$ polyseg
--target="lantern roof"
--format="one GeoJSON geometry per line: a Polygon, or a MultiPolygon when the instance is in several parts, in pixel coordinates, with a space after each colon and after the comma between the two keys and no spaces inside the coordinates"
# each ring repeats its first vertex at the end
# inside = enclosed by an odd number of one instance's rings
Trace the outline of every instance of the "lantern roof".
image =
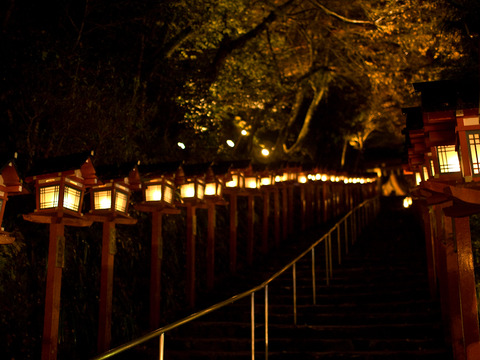
{"type": "Polygon", "coordinates": [[[421,93],[422,111],[429,112],[462,109],[474,107],[478,107],[479,84],[478,79],[474,77],[459,79],[452,79],[414,83],[413,86],[416,91],[421,93]]]}
{"type": "Polygon", "coordinates": [[[137,163],[129,162],[131,163],[127,163],[108,165],[104,165],[97,167],[96,172],[100,182],[105,183],[112,182],[116,182],[129,187],[132,190],[140,188],[141,181],[137,163]]]}
{"type": "Polygon", "coordinates": [[[402,113],[405,115],[406,119],[406,128],[404,128],[408,131],[413,130],[418,130],[422,129],[424,125],[423,122],[422,108],[418,106],[419,107],[416,107],[402,108],[402,113]]]}
{"type": "Polygon", "coordinates": [[[28,194],[29,192],[23,185],[23,181],[20,177],[18,169],[16,163],[17,154],[16,153],[12,156],[8,155],[0,155],[0,185],[3,185],[10,196],[11,195],[28,194]]]}
{"type": "Polygon", "coordinates": [[[40,177],[55,176],[74,176],[80,171],[81,176],[84,180],[84,185],[95,185],[97,182],[96,172],[93,165],[92,160],[93,152],[82,152],[73,154],[50,158],[38,159],[33,162],[33,166],[27,174],[26,182],[30,182],[40,177]]]}
{"type": "Polygon", "coordinates": [[[251,161],[250,159],[246,159],[242,160],[235,160],[231,162],[231,170],[240,170],[249,168],[251,161]]]}
{"type": "Polygon", "coordinates": [[[232,166],[232,163],[230,162],[218,162],[212,164],[211,167],[213,174],[217,176],[228,175],[229,172],[232,166]]]}
{"type": "Polygon", "coordinates": [[[184,173],[185,176],[188,177],[203,176],[207,175],[208,172],[211,166],[211,163],[196,163],[194,164],[186,164],[182,166],[184,173]]]}
{"type": "Polygon", "coordinates": [[[173,179],[177,173],[181,170],[181,164],[180,160],[175,162],[158,163],[150,164],[142,164],[138,165],[138,169],[140,176],[144,179],[150,179],[163,176],[172,178],[173,179]]]}

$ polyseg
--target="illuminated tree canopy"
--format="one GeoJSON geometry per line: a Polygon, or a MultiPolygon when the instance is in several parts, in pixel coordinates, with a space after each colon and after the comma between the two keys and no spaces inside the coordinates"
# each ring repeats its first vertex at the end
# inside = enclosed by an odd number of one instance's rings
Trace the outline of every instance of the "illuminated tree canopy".
{"type": "Polygon", "coordinates": [[[479,11],[475,1],[357,0],[342,2],[331,0],[248,0],[108,1],[89,0],[81,1],[44,2],[10,0],[2,6],[2,80],[0,117],[8,130],[1,136],[5,147],[33,156],[51,156],[77,149],[93,149],[106,162],[130,159],[157,161],[181,158],[194,161],[216,158],[257,157],[262,147],[268,148],[275,160],[305,160],[317,162],[328,157],[331,166],[344,166],[347,149],[357,149],[360,153],[366,148],[400,143],[399,135],[403,120],[400,108],[413,102],[411,82],[437,79],[446,73],[471,68],[477,57],[476,21],[479,11]],[[236,142],[233,150],[224,143],[228,138],[236,142]],[[186,151],[176,147],[178,140],[186,144],[186,151]]]}

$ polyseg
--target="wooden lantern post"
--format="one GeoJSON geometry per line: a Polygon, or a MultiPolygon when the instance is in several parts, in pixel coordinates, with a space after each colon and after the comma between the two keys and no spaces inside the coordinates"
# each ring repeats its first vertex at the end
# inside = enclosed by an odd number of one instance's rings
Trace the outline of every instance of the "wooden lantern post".
{"type": "MultiPolygon", "coordinates": [[[[261,250],[263,254],[267,254],[269,249],[269,231],[270,225],[269,220],[271,211],[270,208],[270,194],[275,191],[273,186],[274,182],[274,178],[273,174],[269,171],[265,171],[261,176],[260,183],[263,196],[263,207],[262,230],[262,245],[261,250]]],[[[276,215],[274,212],[274,216],[276,215]]]]}
{"type": "Polygon", "coordinates": [[[174,207],[175,197],[175,178],[180,170],[180,162],[174,162],[172,163],[139,165],[138,169],[142,180],[142,185],[143,199],[141,203],[134,205],[137,210],[151,213],[152,219],[151,242],[151,257],[150,261],[151,265],[150,276],[150,308],[149,325],[152,330],[160,327],[161,313],[161,273],[163,258],[163,214],[178,214],[181,212],[174,207]]]}
{"type": "Polygon", "coordinates": [[[434,257],[432,262],[436,268],[428,272],[437,275],[444,319],[448,320],[450,331],[449,336],[456,359],[476,359],[480,357],[480,336],[478,326],[478,317],[469,220],[468,216],[480,212],[480,187],[476,184],[480,179],[478,170],[480,143],[479,139],[480,129],[478,113],[478,83],[474,81],[474,88],[468,82],[460,83],[453,80],[414,84],[415,90],[421,92],[423,128],[413,129],[408,133],[410,142],[409,163],[421,165],[418,149],[422,148],[421,133],[423,129],[425,150],[422,166],[412,169],[419,174],[418,188],[415,190],[417,195],[426,198],[427,204],[433,204],[432,209],[433,229],[429,234],[433,239],[434,257]]]}
{"type": "Polygon", "coordinates": [[[61,279],[64,262],[65,241],[64,234],[64,226],[90,226],[93,222],[85,218],[81,212],[84,192],[87,187],[96,184],[97,181],[91,159],[90,154],[82,153],[58,158],[35,161],[35,166],[25,181],[35,183],[36,197],[36,208],[35,213],[24,215],[24,220],[49,224],[50,230],[47,270],[44,324],[42,347],[42,360],[56,359],[58,338],[60,307],[61,279]]]}
{"type": "Polygon", "coordinates": [[[91,187],[90,196],[90,211],[85,217],[94,222],[98,222],[103,223],[101,266],[99,313],[97,347],[97,351],[101,353],[106,351],[110,348],[111,340],[112,307],[113,297],[114,259],[116,252],[116,224],[135,225],[137,221],[128,215],[131,191],[140,189],[140,181],[137,167],[129,165],[121,166],[107,166],[97,170],[97,176],[101,179],[98,184],[91,187]]]}
{"type": "Polygon", "coordinates": [[[179,182],[181,201],[178,205],[186,207],[186,293],[188,304],[192,309],[195,305],[196,297],[196,244],[197,228],[196,209],[204,205],[203,203],[205,194],[205,177],[210,164],[194,164],[183,166],[184,175],[183,180],[179,182]]]}
{"type": "Polygon", "coordinates": [[[298,185],[300,189],[300,207],[301,213],[300,217],[301,225],[301,230],[304,231],[307,227],[307,223],[309,223],[307,216],[310,216],[311,211],[307,212],[307,205],[310,198],[308,190],[307,184],[309,180],[306,173],[300,173],[298,176],[298,185]]]}
{"type": "Polygon", "coordinates": [[[245,176],[245,191],[247,198],[247,260],[247,264],[250,265],[253,263],[254,243],[254,214],[255,196],[260,196],[260,176],[252,171],[250,167],[250,170],[245,176]]]}
{"type": "Polygon", "coordinates": [[[206,250],[207,269],[206,280],[208,289],[213,289],[215,282],[215,240],[216,218],[216,205],[227,205],[223,197],[223,193],[226,181],[231,179],[228,176],[231,163],[219,163],[211,166],[207,173],[205,189],[205,201],[207,208],[207,252],[206,250]]]}
{"type": "MultiPolygon", "coordinates": [[[[28,192],[23,185],[23,183],[19,176],[15,163],[16,154],[14,157],[0,160],[2,165],[0,168],[0,225],[2,224],[6,203],[8,199],[8,196],[27,194],[28,192]]],[[[14,236],[8,232],[4,231],[3,226],[0,229],[0,244],[12,244],[15,240],[14,236]]]]}
{"type": "Polygon", "coordinates": [[[249,165],[250,161],[236,161],[232,163],[230,172],[231,180],[226,183],[225,194],[229,196],[230,218],[230,227],[229,250],[229,256],[230,264],[229,268],[231,273],[236,273],[237,267],[237,235],[238,219],[237,204],[238,196],[245,190],[245,170],[249,165]]]}

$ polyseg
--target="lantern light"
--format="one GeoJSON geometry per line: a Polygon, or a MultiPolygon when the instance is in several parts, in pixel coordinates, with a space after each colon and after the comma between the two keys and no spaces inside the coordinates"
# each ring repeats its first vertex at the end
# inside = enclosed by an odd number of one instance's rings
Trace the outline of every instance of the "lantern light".
{"type": "Polygon", "coordinates": [[[264,148],[261,150],[261,154],[265,157],[268,157],[270,155],[270,151],[268,149],[264,148]]]}
{"type": "Polygon", "coordinates": [[[445,174],[445,173],[460,172],[460,164],[459,160],[458,155],[455,149],[455,145],[442,145],[436,147],[438,159],[440,173],[445,174]]]}
{"type": "Polygon", "coordinates": [[[245,188],[252,189],[256,189],[260,187],[260,180],[259,176],[255,175],[249,175],[245,177],[245,188]]]}
{"type": "Polygon", "coordinates": [[[130,189],[126,186],[120,184],[116,182],[109,182],[109,183],[92,187],[92,213],[113,212],[118,212],[124,214],[126,214],[128,210],[128,203],[130,195],[130,189]]]}
{"type": "Polygon", "coordinates": [[[83,202],[83,198],[86,188],[97,185],[98,181],[91,159],[93,153],[88,152],[41,160],[36,161],[32,170],[33,175],[27,176],[26,181],[35,183],[36,193],[36,203],[35,216],[27,215],[29,221],[35,221],[42,222],[37,216],[43,216],[62,217],[66,215],[78,217],[84,217],[81,213],[83,202]]]}
{"type": "Polygon", "coordinates": [[[226,183],[226,187],[231,188],[244,188],[245,186],[245,177],[243,172],[239,171],[236,172],[231,174],[231,180],[226,183]]]}
{"type": "Polygon", "coordinates": [[[156,203],[161,204],[172,205],[174,200],[174,185],[173,181],[169,179],[165,176],[150,180],[145,183],[144,198],[147,203],[156,203]]]}
{"type": "Polygon", "coordinates": [[[235,145],[234,141],[233,141],[229,139],[227,140],[226,141],[226,142],[229,147],[233,148],[235,145]]]}
{"type": "Polygon", "coordinates": [[[308,182],[306,181],[308,180],[306,175],[304,174],[300,174],[298,177],[298,182],[303,184],[308,182]]]}

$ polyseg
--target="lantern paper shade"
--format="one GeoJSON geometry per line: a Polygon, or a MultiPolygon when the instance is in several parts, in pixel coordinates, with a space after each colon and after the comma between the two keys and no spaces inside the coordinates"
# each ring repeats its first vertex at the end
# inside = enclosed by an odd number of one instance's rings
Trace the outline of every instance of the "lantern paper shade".
{"type": "Polygon", "coordinates": [[[101,210],[110,209],[112,205],[112,191],[110,190],[103,190],[99,191],[95,191],[94,194],[94,206],[95,210],[101,210]]]}
{"type": "Polygon", "coordinates": [[[232,174],[232,180],[231,180],[226,183],[226,187],[232,188],[235,187],[243,188],[245,186],[244,181],[245,183],[245,179],[242,173],[235,173],[237,174],[232,174]]]}
{"type": "Polygon", "coordinates": [[[63,202],[63,207],[73,211],[78,212],[79,210],[81,195],[81,191],[72,187],[68,186],[65,186],[63,202]]]}
{"type": "Polygon", "coordinates": [[[58,207],[59,195],[59,191],[60,186],[58,185],[52,185],[50,186],[46,186],[40,187],[40,194],[39,192],[40,200],[40,209],[45,209],[54,208],[58,207]]]}
{"type": "Polygon", "coordinates": [[[205,185],[205,196],[216,197],[220,197],[222,194],[222,182],[219,180],[215,180],[217,181],[210,182],[205,185]]]}
{"type": "Polygon", "coordinates": [[[127,210],[128,200],[128,196],[127,194],[120,191],[118,191],[116,192],[115,201],[115,210],[121,212],[125,213],[127,210]]]}
{"type": "Polygon", "coordinates": [[[204,182],[197,179],[197,180],[187,182],[187,183],[181,185],[180,188],[180,193],[182,198],[187,200],[192,199],[193,199],[203,200],[205,193],[205,186],[204,182]]]}
{"type": "Polygon", "coordinates": [[[472,171],[474,175],[476,175],[480,174],[480,133],[476,132],[470,132],[472,133],[468,133],[468,141],[470,153],[470,159],[472,167],[472,171]]]}
{"type": "Polygon", "coordinates": [[[455,149],[455,145],[447,145],[445,146],[438,146],[437,149],[440,173],[445,173],[460,172],[460,165],[458,155],[455,149]]]}
{"type": "MultiPolygon", "coordinates": [[[[60,178],[53,178],[40,181],[39,194],[39,206],[40,210],[56,208],[60,206],[60,178]]],[[[80,210],[81,199],[82,195],[82,189],[83,185],[72,180],[65,179],[69,184],[65,184],[62,196],[63,199],[62,204],[63,208],[77,212],[80,210]]]]}
{"type": "Polygon", "coordinates": [[[254,189],[259,187],[258,177],[254,176],[247,176],[245,179],[245,187],[250,189],[254,189]]]}
{"type": "Polygon", "coordinates": [[[162,180],[158,184],[157,181],[152,181],[152,184],[147,184],[145,190],[145,200],[148,202],[157,202],[162,201],[166,203],[172,204],[174,196],[173,183],[167,180],[162,180]]]}
{"type": "Polygon", "coordinates": [[[184,198],[191,198],[195,197],[195,184],[193,183],[189,183],[187,184],[183,184],[181,187],[181,197],[184,198]]]}

